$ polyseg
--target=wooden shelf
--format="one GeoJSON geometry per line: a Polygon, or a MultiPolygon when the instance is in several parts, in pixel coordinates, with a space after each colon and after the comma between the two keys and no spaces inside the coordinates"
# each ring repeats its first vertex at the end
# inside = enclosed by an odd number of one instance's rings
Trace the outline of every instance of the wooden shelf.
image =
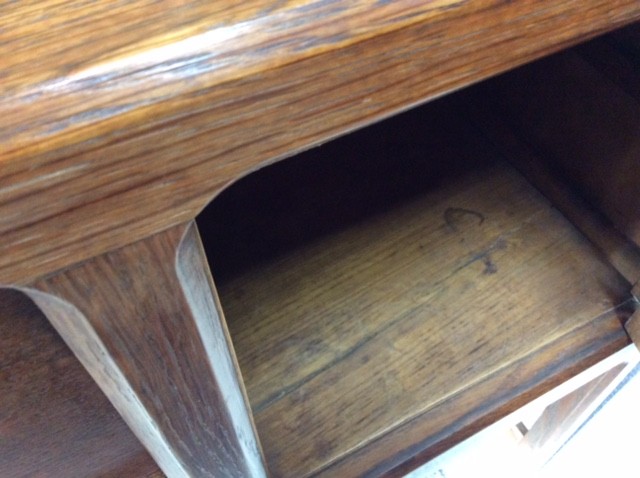
{"type": "Polygon", "coordinates": [[[335,476],[387,472],[409,459],[425,460],[629,342],[621,327],[629,286],[584,237],[501,157],[501,153],[464,120],[465,113],[445,99],[349,136],[251,175],[230,188],[203,213],[199,222],[268,463],[274,476],[302,477],[317,473],[335,476]]]}

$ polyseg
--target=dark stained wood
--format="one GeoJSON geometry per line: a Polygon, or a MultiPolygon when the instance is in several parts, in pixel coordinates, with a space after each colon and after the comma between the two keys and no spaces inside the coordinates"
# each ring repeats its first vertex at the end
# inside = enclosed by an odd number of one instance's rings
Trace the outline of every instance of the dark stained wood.
{"type": "Polygon", "coordinates": [[[195,226],[187,223],[36,282],[24,290],[41,309],[166,474],[171,477],[259,477],[266,476],[243,389],[225,326],[212,291],[212,285],[195,226]]]}
{"type": "MultiPolygon", "coordinates": [[[[625,328],[629,336],[635,345],[640,349],[640,310],[636,310],[636,312],[627,320],[625,324],[625,328]]],[[[638,306],[636,303],[636,307],[638,306]]]]}
{"type": "MultiPolygon", "coordinates": [[[[496,113],[496,98],[500,96],[493,90],[487,95],[487,85],[480,85],[459,95],[455,100],[459,108],[463,109],[474,124],[489,140],[496,144],[504,156],[562,212],[600,251],[611,265],[613,265],[628,282],[634,283],[640,279],[640,248],[623,234],[615,228],[610,219],[586,200],[577,189],[565,180],[554,170],[555,162],[530,143],[525,132],[515,127],[503,116],[496,113]]],[[[596,168],[603,167],[596,164],[596,168]]]]}
{"type": "Polygon", "coordinates": [[[240,225],[229,225],[230,218],[204,212],[200,227],[245,232],[263,258],[249,267],[250,260],[230,272],[229,258],[242,253],[233,235],[226,244],[207,241],[223,305],[270,470],[278,477],[380,475],[408,462],[414,467],[628,343],[621,321],[629,315],[628,306],[615,309],[628,298],[629,284],[595,252],[594,248],[512,168],[494,159],[502,154],[463,122],[464,114],[445,101],[399,119],[398,131],[376,129],[339,141],[343,148],[331,146],[274,166],[281,178],[265,169],[266,182],[262,189],[254,177],[239,183],[219,198],[227,206],[236,205],[231,214],[240,225]],[[302,235],[310,221],[312,230],[327,217],[337,217],[338,227],[329,225],[287,245],[287,234],[302,235]],[[260,220],[266,211],[285,209],[272,220],[260,220]],[[417,150],[402,148],[412,136],[419,144],[417,150]],[[275,253],[269,257],[262,241],[272,241],[275,253]],[[389,181],[385,189],[366,168],[389,181]],[[376,197],[385,191],[393,199],[386,205],[376,197]],[[316,196],[315,181],[325,193],[316,196]],[[306,160],[311,172],[300,173],[306,160]],[[263,222],[260,228],[243,220],[263,222]],[[404,170],[404,180],[394,172],[404,170]]]}
{"type": "MultiPolygon", "coordinates": [[[[484,99],[486,109],[502,117],[502,121],[522,143],[535,152],[537,161],[547,166],[553,176],[572,185],[592,204],[601,210],[619,230],[636,243],[640,245],[640,184],[637,180],[640,175],[640,100],[627,85],[640,83],[640,69],[633,70],[629,64],[619,61],[620,55],[608,57],[618,68],[604,68],[597,60],[601,47],[586,46],[575,51],[571,50],[524,67],[483,85],[480,94],[484,99]]],[[[597,44],[607,45],[607,38],[597,44]]],[[[629,279],[634,283],[640,276],[629,279]]]]}
{"type": "Polygon", "coordinates": [[[322,1],[180,2],[123,1],[117,4],[60,2],[39,0],[4,4],[1,30],[0,153],[0,284],[25,284],[40,276],[125,245],[193,218],[218,191],[250,170],[413,105],[640,18],[640,4],[635,0],[556,0],[542,5],[539,1],[459,0],[374,2],[362,0],[347,3],[322,1]]]}
{"type": "Polygon", "coordinates": [[[640,50],[640,22],[625,28],[585,44],[577,48],[578,53],[601,72],[608,80],[616,84],[628,94],[640,102],[640,83],[638,79],[640,75],[640,64],[638,57],[640,50]]]}
{"type": "MultiPolygon", "coordinates": [[[[123,1],[116,4],[31,1],[2,6],[0,55],[0,283],[20,286],[40,307],[169,476],[263,476],[265,472],[241,378],[194,227],[187,225],[214,196],[245,174],[304,149],[427,100],[640,18],[640,4],[634,0],[557,0],[553,2],[481,0],[309,2],[180,2],[123,1]]],[[[368,184],[362,210],[309,241],[305,233],[256,265],[249,259],[220,277],[255,416],[274,476],[398,474],[441,451],[627,343],[621,323],[630,315],[629,286],[586,240],[511,168],[492,159],[501,153],[455,118],[440,117],[422,126],[428,161],[460,162],[457,167],[415,169],[411,188],[385,205],[376,201],[380,184],[368,184]],[[421,172],[433,188],[419,191],[421,172]]],[[[566,94],[558,104],[580,120],[556,119],[560,126],[588,125],[570,131],[586,160],[610,154],[616,164],[610,170],[600,165],[594,184],[566,172],[630,237],[636,238],[636,192],[619,171],[634,168],[637,136],[632,67],[624,63],[610,83],[592,56],[574,53],[549,62],[566,94]],[[612,137],[594,130],[578,108],[602,108],[604,122],[615,120],[612,137]],[[621,196],[597,196],[606,185],[621,196]],[[592,133],[597,143],[582,142],[592,133]]],[[[541,150],[546,139],[546,113],[532,120],[530,140],[541,150]]],[[[598,224],[593,228],[610,250],[625,242],[598,224]]],[[[618,42],[629,45],[636,36],[625,29],[610,45],[628,59],[618,42]]],[[[546,92],[523,82],[517,87],[538,99],[546,92]]],[[[307,220],[315,221],[332,208],[307,210],[307,220]]],[[[624,250],[620,260],[629,265],[634,249],[624,250]]],[[[331,181],[320,184],[323,195],[331,191],[331,181]]],[[[392,179],[395,165],[379,177],[392,179]]]]}
{"type": "Polygon", "coordinates": [[[636,23],[627,27],[618,29],[608,36],[607,40],[617,47],[624,54],[629,57],[635,57],[636,61],[638,59],[637,55],[640,51],[640,23],[636,23]]]}
{"type": "Polygon", "coordinates": [[[42,314],[26,296],[15,291],[0,289],[0,476],[16,478],[42,476],[77,478],[98,477],[161,477],[157,466],[42,314]]]}

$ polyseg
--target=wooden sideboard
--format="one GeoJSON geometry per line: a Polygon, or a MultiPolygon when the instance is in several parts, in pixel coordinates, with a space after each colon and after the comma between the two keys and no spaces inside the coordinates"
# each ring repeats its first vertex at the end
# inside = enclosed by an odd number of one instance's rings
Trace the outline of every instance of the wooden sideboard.
{"type": "Polygon", "coordinates": [[[409,470],[629,344],[636,328],[634,284],[640,279],[640,196],[636,179],[640,166],[640,29],[638,1],[433,1],[149,2],[54,2],[41,0],[0,6],[0,285],[0,341],[0,472],[9,476],[124,476],[215,477],[397,475],[409,470]],[[614,30],[610,34],[479,84],[486,79],[614,30]]]}

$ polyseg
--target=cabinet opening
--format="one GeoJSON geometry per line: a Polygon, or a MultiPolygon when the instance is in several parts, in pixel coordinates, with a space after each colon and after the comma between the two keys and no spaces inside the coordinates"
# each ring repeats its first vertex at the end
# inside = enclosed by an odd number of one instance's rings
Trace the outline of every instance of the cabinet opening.
{"type": "Polygon", "coordinates": [[[640,166],[640,108],[634,78],[640,80],[637,25],[386,120],[255,172],[229,187],[197,218],[267,461],[274,476],[381,474],[408,462],[419,464],[628,343],[621,324],[630,314],[629,279],[640,272],[636,245],[639,214],[636,173],[640,166]],[[617,55],[599,57],[602,48],[617,55]],[[616,68],[606,66],[612,57],[616,68]]]}

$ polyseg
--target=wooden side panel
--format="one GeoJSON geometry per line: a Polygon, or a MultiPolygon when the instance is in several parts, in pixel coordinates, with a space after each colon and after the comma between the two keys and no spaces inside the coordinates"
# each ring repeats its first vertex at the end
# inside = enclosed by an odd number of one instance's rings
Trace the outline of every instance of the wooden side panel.
{"type": "Polygon", "coordinates": [[[36,282],[24,290],[42,310],[158,463],[168,477],[265,477],[258,443],[254,432],[230,343],[212,289],[212,284],[194,225],[183,225],[36,282]]]}
{"type": "Polygon", "coordinates": [[[503,115],[504,123],[509,125],[521,141],[537,153],[538,161],[544,162],[555,175],[568,181],[609,218],[619,230],[636,243],[640,244],[640,119],[640,62],[613,45],[610,37],[598,41],[527,66],[486,84],[480,89],[486,109],[503,115]]]}
{"type": "Polygon", "coordinates": [[[515,128],[504,115],[496,114],[495,102],[498,96],[486,95],[486,85],[480,85],[461,94],[455,99],[472,120],[475,126],[491,141],[496,144],[503,155],[533,184],[550,200],[553,205],[595,245],[608,261],[628,282],[633,283],[640,279],[640,248],[614,226],[609,218],[596,206],[583,197],[577,186],[565,180],[557,171],[558,165],[531,143],[521,129],[515,128]]]}

